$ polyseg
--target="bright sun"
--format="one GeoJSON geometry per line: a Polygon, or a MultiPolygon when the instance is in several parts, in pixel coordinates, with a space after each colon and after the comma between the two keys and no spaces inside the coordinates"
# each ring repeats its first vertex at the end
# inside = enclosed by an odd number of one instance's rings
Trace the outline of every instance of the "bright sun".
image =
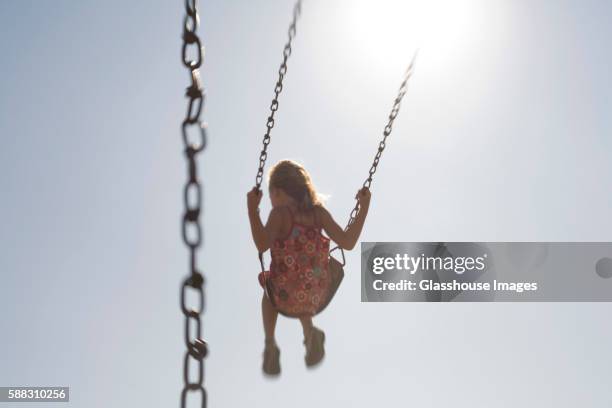
{"type": "Polygon", "coordinates": [[[407,63],[418,48],[420,54],[425,53],[437,59],[444,58],[455,58],[463,46],[472,39],[477,27],[479,6],[475,5],[476,0],[422,0],[418,1],[408,0],[355,0],[350,2],[347,19],[354,42],[360,50],[376,60],[394,63],[398,61],[407,63]]]}

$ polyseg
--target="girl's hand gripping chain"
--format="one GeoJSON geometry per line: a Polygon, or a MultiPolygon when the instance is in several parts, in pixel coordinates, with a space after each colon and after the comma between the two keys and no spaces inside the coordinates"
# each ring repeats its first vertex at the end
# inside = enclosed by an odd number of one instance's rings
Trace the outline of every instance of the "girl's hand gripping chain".
{"type": "Polygon", "coordinates": [[[253,187],[253,189],[248,192],[247,195],[247,204],[248,210],[250,214],[258,212],[259,206],[260,203],[263,195],[261,190],[257,189],[257,187],[253,187]]]}

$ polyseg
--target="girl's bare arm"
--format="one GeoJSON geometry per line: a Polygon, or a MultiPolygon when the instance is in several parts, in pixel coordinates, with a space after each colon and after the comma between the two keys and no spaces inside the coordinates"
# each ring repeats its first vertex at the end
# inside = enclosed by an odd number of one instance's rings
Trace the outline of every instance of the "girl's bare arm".
{"type": "Polygon", "coordinates": [[[278,209],[272,209],[268,218],[266,225],[264,226],[262,222],[258,211],[249,209],[249,216],[253,240],[259,252],[264,252],[270,248],[271,244],[274,240],[274,237],[278,234],[282,221],[282,215],[278,209]]]}
{"type": "Polygon", "coordinates": [[[259,252],[264,252],[270,248],[270,244],[274,239],[280,228],[282,220],[282,217],[280,213],[277,209],[272,209],[265,227],[262,222],[259,213],[259,206],[262,196],[262,192],[254,187],[247,195],[247,205],[250,224],[253,240],[259,252]]]}
{"type": "Polygon", "coordinates": [[[341,248],[349,250],[353,249],[357,242],[362,231],[369,208],[370,196],[370,191],[364,188],[358,192],[357,197],[360,203],[360,207],[355,219],[354,223],[350,225],[346,231],[338,225],[329,212],[323,207],[319,207],[321,223],[328,236],[341,248]]]}

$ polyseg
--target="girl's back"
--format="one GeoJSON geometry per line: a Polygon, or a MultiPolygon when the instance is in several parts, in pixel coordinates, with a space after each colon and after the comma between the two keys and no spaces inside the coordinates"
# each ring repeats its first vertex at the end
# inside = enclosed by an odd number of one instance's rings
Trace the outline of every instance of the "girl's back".
{"type": "Polygon", "coordinates": [[[331,284],[328,268],[330,239],[322,235],[322,229],[318,220],[317,211],[299,212],[289,206],[277,208],[282,215],[282,220],[278,235],[274,240],[271,249],[271,255],[270,274],[267,280],[267,291],[278,308],[288,315],[294,316],[313,315],[327,296],[331,284]]]}

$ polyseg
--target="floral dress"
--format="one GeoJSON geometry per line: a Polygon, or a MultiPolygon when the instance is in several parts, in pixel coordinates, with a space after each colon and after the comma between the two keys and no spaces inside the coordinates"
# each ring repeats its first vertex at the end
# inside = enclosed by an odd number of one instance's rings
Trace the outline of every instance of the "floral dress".
{"type": "Polygon", "coordinates": [[[328,268],[330,239],[322,235],[321,228],[313,225],[306,225],[294,221],[292,213],[292,225],[286,238],[276,240],[271,249],[271,259],[270,270],[259,274],[258,278],[268,297],[279,312],[289,317],[313,316],[325,305],[333,294],[330,289],[332,285],[328,268]]]}

